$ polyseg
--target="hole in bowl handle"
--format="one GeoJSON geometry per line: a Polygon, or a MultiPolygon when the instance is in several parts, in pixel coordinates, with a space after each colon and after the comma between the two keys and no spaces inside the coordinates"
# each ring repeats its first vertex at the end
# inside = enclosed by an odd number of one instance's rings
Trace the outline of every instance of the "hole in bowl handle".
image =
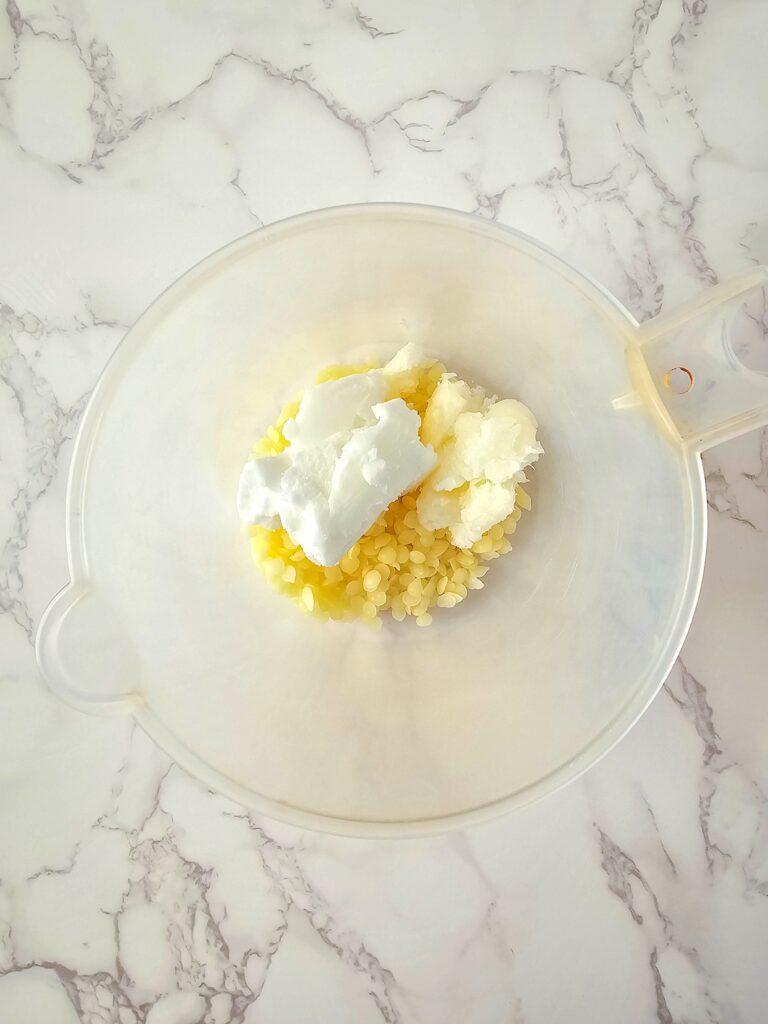
{"type": "Polygon", "coordinates": [[[141,705],[142,699],[136,688],[139,675],[137,658],[129,641],[108,604],[85,583],[72,583],[59,592],[45,610],[37,630],[35,648],[38,665],[51,690],[66,703],[83,711],[104,714],[132,713],[141,705]]]}
{"type": "Polygon", "coordinates": [[[629,355],[636,386],[677,440],[700,451],[768,423],[768,268],[760,267],[744,276],[716,286],[688,305],[639,325],[636,345],[631,347],[629,355]],[[745,364],[745,358],[762,360],[764,369],[755,369],[745,364]]]}

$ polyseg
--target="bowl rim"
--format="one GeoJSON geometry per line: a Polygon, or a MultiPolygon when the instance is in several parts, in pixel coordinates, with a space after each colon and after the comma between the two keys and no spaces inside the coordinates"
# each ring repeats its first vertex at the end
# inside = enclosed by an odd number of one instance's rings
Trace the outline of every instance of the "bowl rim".
{"type": "Polygon", "coordinates": [[[220,247],[183,272],[146,307],[115,348],[99,376],[83,412],[74,443],[67,482],[65,527],[70,581],[48,604],[38,625],[35,645],[38,665],[50,688],[64,701],[86,712],[130,714],[162,750],[202,783],[251,810],[290,825],[332,834],[361,838],[405,838],[438,834],[487,821],[550,795],[579,777],[607,754],[638,721],[665,682],[677,658],[691,624],[703,577],[707,528],[705,487],[701,455],[681,444],[679,455],[687,478],[690,520],[685,577],[664,647],[621,709],[580,751],[538,779],[511,793],[484,804],[448,814],[403,820],[375,819],[348,819],[320,813],[273,800],[243,786],[212,767],[178,739],[143,701],[91,699],[64,686],[45,668],[44,641],[71,595],[80,591],[90,577],[81,513],[91,454],[108,398],[139,345],[151,335],[154,324],[191,288],[220,264],[255,244],[262,247],[298,231],[343,218],[377,217],[431,220],[479,232],[503,242],[541,254],[549,264],[555,263],[586,295],[599,299],[605,312],[612,311],[622,329],[630,335],[640,326],[629,310],[598,281],[542,242],[512,227],[467,212],[420,203],[374,202],[339,205],[300,213],[252,230],[220,247]]]}

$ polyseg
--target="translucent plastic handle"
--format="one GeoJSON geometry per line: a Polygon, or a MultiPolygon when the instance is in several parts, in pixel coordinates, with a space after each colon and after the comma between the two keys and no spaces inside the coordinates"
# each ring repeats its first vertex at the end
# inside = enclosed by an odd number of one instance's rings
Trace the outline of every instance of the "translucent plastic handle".
{"type": "Polygon", "coordinates": [[[761,267],[744,276],[714,287],[693,303],[640,325],[637,332],[638,342],[629,355],[637,387],[675,438],[684,444],[700,451],[768,423],[768,373],[746,366],[745,358],[753,365],[757,358],[768,370],[768,268],[761,267]]]}
{"type": "Polygon", "coordinates": [[[136,653],[109,606],[86,583],[72,583],[62,590],[47,607],[39,625],[36,640],[36,652],[38,663],[51,689],[65,702],[83,711],[104,714],[134,713],[143,701],[138,691],[140,669],[136,653]]]}

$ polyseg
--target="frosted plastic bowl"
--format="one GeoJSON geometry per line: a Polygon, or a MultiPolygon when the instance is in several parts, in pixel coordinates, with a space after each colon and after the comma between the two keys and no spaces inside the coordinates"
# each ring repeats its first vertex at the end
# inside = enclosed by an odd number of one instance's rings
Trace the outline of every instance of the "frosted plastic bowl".
{"type": "Polygon", "coordinates": [[[551,792],[596,762],[632,725],[660,687],[682,644],[697,599],[705,546],[705,500],[699,452],[707,445],[768,421],[768,381],[735,358],[728,326],[766,281],[765,270],[715,290],[680,314],[639,326],[603,288],[528,237],[470,216],[423,206],[375,205],[321,211],[274,225],[228,245],[183,276],[151,306],[121,344],[94,391],[77,438],[68,491],[67,528],[71,583],[49,606],[36,638],[39,663],[53,690],[82,710],[132,715],[165,750],[206,784],[261,812],[300,825],[366,837],[423,833],[480,820],[551,792]],[[238,471],[260,429],[318,368],[353,355],[388,355],[411,339],[466,377],[502,395],[518,396],[535,411],[546,453],[533,474],[533,511],[522,518],[511,553],[494,564],[485,589],[425,630],[392,623],[376,634],[361,625],[318,624],[271,591],[255,569],[235,511],[238,471]],[[682,365],[695,382],[686,395],[676,393],[666,373],[682,365]]]}

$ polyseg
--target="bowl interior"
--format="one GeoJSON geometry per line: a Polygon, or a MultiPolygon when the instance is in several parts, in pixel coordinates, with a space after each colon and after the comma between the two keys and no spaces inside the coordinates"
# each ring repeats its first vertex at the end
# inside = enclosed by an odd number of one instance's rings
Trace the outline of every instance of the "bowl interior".
{"type": "Polygon", "coordinates": [[[121,629],[147,722],[155,722],[167,746],[202,776],[290,820],[328,821],[353,830],[428,822],[472,813],[552,788],[594,760],[631,722],[659,686],[683,638],[702,539],[694,525],[701,496],[697,473],[639,406],[617,409],[612,401],[632,390],[623,353],[633,325],[607,296],[530,240],[461,215],[415,209],[374,207],[309,216],[241,240],[195,269],[158,301],[133,330],[97,390],[77,453],[80,485],[73,488],[75,569],[121,629]],[[406,622],[374,633],[359,625],[318,624],[271,591],[252,565],[234,507],[238,472],[255,438],[281,405],[323,365],[359,355],[388,355],[410,340],[500,396],[520,397],[537,415],[545,453],[532,476],[533,511],[524,515],[510,554],[494,563],[483,590],[423,631],[406,622]]]}

